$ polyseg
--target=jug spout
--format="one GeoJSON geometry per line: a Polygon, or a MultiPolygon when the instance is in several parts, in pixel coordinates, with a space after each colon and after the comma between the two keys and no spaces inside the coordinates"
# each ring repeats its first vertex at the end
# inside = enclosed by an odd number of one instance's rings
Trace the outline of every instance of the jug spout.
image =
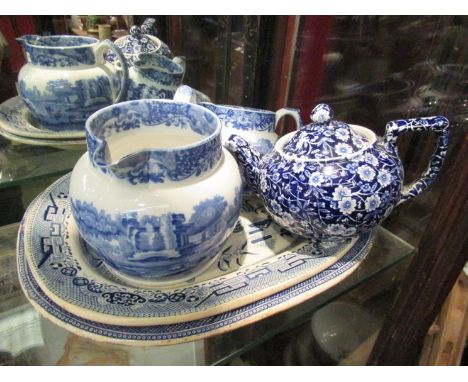
{"type": "Polygon", "coordinates": [[[247,186],[258,195],[260,194],[259,185],[260,184],[259,173],[260,157],[250,146],[246,140],[234,134],[230,136],[225,145],[228,150],[233,154],[241,168],[247,186]]]}
{"type": "Polygon", "coordinates": [[[22,48],[26,48],[26,46],[27,44],[35,41],[41,37],[38,35],[23,35],[25,36],[18,37],[17,36],[16,41],[20,44],[22,48]]]}

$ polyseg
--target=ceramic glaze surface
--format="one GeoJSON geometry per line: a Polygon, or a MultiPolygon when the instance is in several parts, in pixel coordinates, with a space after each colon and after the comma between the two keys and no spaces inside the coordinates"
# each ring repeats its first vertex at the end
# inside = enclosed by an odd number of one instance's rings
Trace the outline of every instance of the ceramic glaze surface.
{"type": "Polygon", "coordinates": [[[393,121],[388,123],[385,139],[377,139],[374,133],[365,128],[336,122],[330,123],[332,112],[328,106],[319,105],[314,111],[312,124],[295,133],[290,133],[277,142],[274,150],[262,158],[249,148],[249,144],[240,136],[232,136],[227,144],[242,167],[248,184],[262,199],[268,211],[276,222],[294,233],[324,241],[338,241],[361,234],[374,227],[387,217],[396,205],[419,194],[431,184],[439,172],[447,152],[449,121],[443,116],[393,121]],[[403,187],[403,167],[398,155],[396,137],[406,131],[434,131],[437,135],[436,150],[431,158],[429,166],[420,179],[407,187],[403,187]],[[340,151],[341,145],[347,145],[347,150],[340,151]]]}
{"type": "Polygon", "coordinates": [[[99,109],[121,100],[126,94],[128,83],[128,70],[125,60],[116,46],[108,40],[101,42],[94,38],[73,36],[38,36],[28,35],[19,39],[26,52],[28,63],[21,68],[18,78],[19,88],[19,94],[35,118],[43,123],[65,127],[69,124],[75,124],[84,123],[87,117],[99,109]],[[103,57],[104,51],[109,49],[113,50],[123,69],[119,70],[113,65],[106,64],[103,57]]]}
{"type": "Polygon", "coordinates": [[[163,100],[142,100],[126,102],[103,109],[88,119],[86,126],[87,131],[88,151],[78,162],[73,171],[70,187],[73,214],[82,237],[110,267],[128,276],[146,278],[161,278],[188,271],[214,257],[218,252],[222,243],[233,230],[239,216],[241,179],[235,160],[227,151],[223,151],[220,140],[220,123],[215,115],[200,106],[163,100]]]}

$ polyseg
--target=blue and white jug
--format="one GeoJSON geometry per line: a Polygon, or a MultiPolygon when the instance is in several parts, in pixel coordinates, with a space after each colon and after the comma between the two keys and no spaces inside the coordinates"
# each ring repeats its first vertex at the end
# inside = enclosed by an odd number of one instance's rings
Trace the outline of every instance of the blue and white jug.
{"type": "Polygon", "coordinates": [[[107,40],[101,42],[95,38],[63,35],[59,36],[47,36],[27,35],[18,39],[26,52],[27,62],[20,70],[18,79],[19,85],[19,94],[35,118],[46,124],[60,125],[64,129],[75,124],[84,123],[89,116],[96,111],[112,104],[124,100],[127,94],[128,78],[128,69],[126,61],[120,51],[111,41],[107,40]],[[115,54],[120,66],[107,63],[104,58],[104,53],[111,49],[115,54]]]}
{"type": "Polygon", "coordinates": [[[159,99],[172,99],[177,89],[182,83],[185,72],[185,57],[177,57],[170,59],[162,55],[155,53],[140,53],[132,62],[129,69],[129,84],[127,100],[148,99],[148,98],[159,99]]]}
{"type": "Polygon", "coordinates": [[[177,89],[174,99],[186,102],[198,103],[216,114],[221,121],[222,129],[221,136],[223,145],[227,143],[229,137],[233,134],[235,134],[245,139],[258,154],[263,155],[272,150],[278,139],[284,133],[281,131],[277,134],[276,129],[283,116],[291,116],[295,122],[296,128],[300,128],[302,123],[299,110],[291,108],[281,108],[275,112],[267,110],[230,105],[220,105],[205,101],[196,90],[186,85],[183,85],[177,89]]]}
{"type": "Polygon", "coordinates": [[[72,172],[70,184],[70,195],[73,215],[81,236],[113,272],[126,279],[143,281],[163,280],[193,271],[210,263],[218,253],[224,241],[234,229],[239,218],[241,198],[241,180],[240,171],[234,158],[221,144],[221,123],[214,113],[198,105],[168,100],[146,99],[119,103],[100,110],[91,116],[86,123],[88,151],[79,159],[72,172]]]}

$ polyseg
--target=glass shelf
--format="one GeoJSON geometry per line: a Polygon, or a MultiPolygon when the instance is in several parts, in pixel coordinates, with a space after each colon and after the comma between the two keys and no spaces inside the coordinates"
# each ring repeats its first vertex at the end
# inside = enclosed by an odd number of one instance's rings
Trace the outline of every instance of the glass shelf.
{"type": "Polygon", "coordinates": [[[63,150],[41,146],[7,143],[3,143],[0,137],[0,189],[24,184],[46,178],[62,175],[70,171],[74,166],[77,161],[85,151],[84,149],[80,150],[63,150]]]}
{"type": "Polygon", "coordinates": [[[403,241],[384,228],[378,228],[372,250],[361,266],[345,280],[324,293],[286,311],[234,331],[199,341],[176,345],[160,347],[133,347],[101,343],[76,336],[40,317],[23,295],[17,278],[15,249],[18,224],[0,227],[0,293],[3,297],[0,301],[0,344],[16,344],[0,350],[0,364],[52,365],[57,364],[66,365],[89,364],[112,365],[120,364],[145,365],[149,364],[194,365],[210,364],[215,365],[228,364],[241,355],[260,346],[283,332],[294,328],[308,320],[313,312],[341,296],[352,293],[365,283],[364,294],[375,293],[386,287],[386,278],[381,276],[386,270],[395,268],[414,253],[414,247],[403,241]],[[372,285],[372,290],[368,290],[367,285],[372,285]]]}

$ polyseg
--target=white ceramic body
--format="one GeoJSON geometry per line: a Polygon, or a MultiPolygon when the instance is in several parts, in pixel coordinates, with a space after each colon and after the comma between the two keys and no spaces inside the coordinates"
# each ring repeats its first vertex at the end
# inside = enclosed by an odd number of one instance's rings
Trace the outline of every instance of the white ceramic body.
{"type": "Polygon", "coordinates": [[[234,230],[240,213],[241,197],[241,174],[235,159],[222,147],[220,138],[221,124],[215,114],[198,105],[168,100],[145,99],[124,102],[104,108],[92,115],[86,122],[88,153],[80,159],[73,170],[70,182],[70,200],[72,213],[81,236],[95,255],[104,261],[109,268],[122,275],[141,281],[166,280],[188,276],[215,258],[228,235],[234,230]]]}
{"type": "MultiPolygon", "coordinates": [[[[189,217],[193,212],[194,207],[206,200],[216,196],[221,196],[230,205],[235,205],[239,203],[239,191],[241,187],[241,178],[238,166],[234,158],[227,150],[223,149],[222,157],[217,167],[199,178],[191,178],[184,181],[168,182],[161,184],[152,183],[132,185],[124,180],[112,178],[93,167],[87,153],[83,155],[74,167],[70,182],[70,198],[92,204],[98,210],[115,219],[119,216],[135,213],[139,216],[161,216],[167,214],[182,214],[189,217]]],[[[143,270],[141,276],[145,278],[162,278],[178,272],[173,269],[164,269],[164,262],[162,262],[160,270],[155,270],[147,277],[143,270]]],[[[192,267],[187,264],[187,269],[200,265],[210,260],[216,253],[201,253],[192,267]]],[[[135,265],[131,277],[139,277],[138,272],[139,267],[145,267],[144,263],[135,265]]],[[[228,237],[234,226],[227,229],[219,240],[220,244],[228,237]]],[[[115,258],[119,257],[120,253],[115,253],[115,258]]]]}

